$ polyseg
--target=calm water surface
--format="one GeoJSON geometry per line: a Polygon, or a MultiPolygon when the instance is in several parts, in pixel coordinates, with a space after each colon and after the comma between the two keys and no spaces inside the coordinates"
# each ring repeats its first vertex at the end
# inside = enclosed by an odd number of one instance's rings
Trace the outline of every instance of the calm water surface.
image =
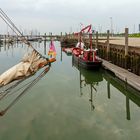
{"type": "MultiPolygon", "coordinates": [[[[57,50],[57,61],[53,63],[49,72],[43,77],[29,90],[20,98],[14,102],[18,95],[20,95],[20,90],[16,92],[16,88],[12,93],[8,93],[4,98],[2,92],[0,95],[0,112],[6,108],[11,104],[10,108],[8,108],[4,116],[0,116],[0,140],[95,140],[138,140],[140,137],[140,98],[135,91],[131,90],[125,88],[125,84],[119,81],[118,79],[104,71],[96,72],[88,71],[78,68],[72,64],[72,57],[68,56],[63,52],[61,56],[60,42],[54,42],[57,50]]],[[[18,63],[23,55],[27,50],[26,46],[21,44],[15,44],[12,46],[2,46],[0,49],[0,74],[12,66],[18,63]]],[[[48,41],[45,49],[44,42],[40,43],[34,43],[34,47],[47,57],[48,41]]],[[[42,71],[41,69],[37,74],[17,86],[20,87],[36,78],[42,71]]],[[[0,91],[4,90],[2,87],[0,91]]]]}

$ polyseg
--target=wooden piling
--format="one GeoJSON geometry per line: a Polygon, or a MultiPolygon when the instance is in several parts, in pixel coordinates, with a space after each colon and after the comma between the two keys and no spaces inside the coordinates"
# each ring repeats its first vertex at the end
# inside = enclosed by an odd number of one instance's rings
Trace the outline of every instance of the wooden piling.
{"type": "Polygon", "coordinates": [[[125,28],[125,56],[129,55],[128,54],[128,28],[125,28]]]}
{"type": "Polygon", "coordinates": [[[107,32],[107,43],[106,41],[107,49],[107,60],[111,59],[110,58],[110,54],[109,56],[110,53],[110,49],[109,40],[109,35],[110,33],[108,29],[107,32]]]}
{"type": "Polygon", "coordinates": [[[110,90],[110,81],[107,81],[107,87],[108,99],[112,98],[111,97],[110,90]]]}
{"type": "Polygon", "coordinates": [[[63,39],[63,35],[61,31],[60,36],[60,41],[61,43],[63,39]]]}
{"type": "Polygon", "coordinates": [[[44,41],[46,41],[46,32],[44,35],[44,41]]]}
{"type": "Polygon", "coordinates": [[[125,28],[125,68],[128,69],[128,28],[125,28]]]}
{"type": "Polygon", "coordinates": [[[46,32],[44,35],[44,55],[46,55],[46,32]]]}
{"type": "Polygon", "coordinates": [[[96,33],[96,48],[98,48],[98,30],[96,33]]]}

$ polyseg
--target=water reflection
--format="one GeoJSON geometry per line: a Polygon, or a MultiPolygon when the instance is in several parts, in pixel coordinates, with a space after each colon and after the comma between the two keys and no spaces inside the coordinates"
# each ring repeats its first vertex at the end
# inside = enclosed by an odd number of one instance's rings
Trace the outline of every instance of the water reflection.
{"type": "Polygon", "coordinates": [[[1,105],[6,104],[6,108],[5,106],[3,110],[2,108],[0,111],[0,116],[6,115],[4,114],[14,105],[15,105],[16,102],[26,93],[43,77],[44,77],[46,73],[50,70],[50,69],[49,65],[48,67],[45,67],[43,71],[36,77],[34,79],[34,75],[24,79],[16,81],[3,87],[0,87],[0,101],[1,105]],[[14,95],[17,93],[19,95],[14,95]],[[31,79],[30,81],[28,80],[31,79]]]}
{"type": "MultiPolygon", "coordinates": [[[[45,56],[47,51],[46,46],[46,39],[44,42],[44,54],[45,56]]],[[[39,44],[40,44],[40,43],[39,42],[39,44]]]]}
{"type": "MultiPolygon", "coordinates": [[[[80,95],[82,96],[88,93],[83,93],[85,87],[86,88],[90,89],[90,95],[89,99],[91,107],[91,110],[93,110],[97,107],[94,104],[95,99],[93,99],[94,94],[98,93],[97,92],[97,88],[103,80],[104,79],[106,80],[107,94],[107,98],[111,100],[111,86],[115,87],[118,91],[118,93],[122,93],[125,97],[126,118],[127,120],[131,120],[131,106],[130,101],[134,103],[140,107],[140,96],[138,92],[129,86],[124,82],[121,81],[112,74],[108,73],[108,72],[103,70],[99,71],[90,71],[83,69],[79,67],[73,63],[73,67],[74,65],[79,71],[79,75],[80,91],[80,95]]],[[[113,95],[113,92],[112,93],[113,95]]],[[[98,94],[97,95],[98,97],[98,94]]]]}
{"type": "Polygon", "coordinates": [[[126,118],[127,120],[131,120],[130,105],[130,101],[131,101],[140,107],[140,96],[139,92],[127,85],[127,83],[122,81],[117,78],[112,74],[107,73],[109,72],[104,71],[103,74],[104,79],[106,79],[107,83],[107,87],[108,99],[112,99],[111,98],[110,86],[112,86],[119,90],[126,98],[125,97],[126,105],[126,118]]]}
{"type": "MultiPolygon", "coordinates": [[[[47,67],[42,71],[44,72],[40,73],[41,70],[38,72],[37,77],[34,75],[24,79],[12,82],[12,83],[7,85],[3,87],[0,87],[0,110],[0,116],[3,116],[18,100],[31,88],[47,73],[50,68],[51,67],[47,67]],[[5,108],[3,109],[1,109],[1,108],[5,108]],[[8,107],[5,107],[6,106],[8,107]]],[[[21,42],[17,42],[14,44],[10,44],[6,43],[6,44],[3,43],[0,48],[1,50],[2,48],[2,53],[5,52],[7,56],[18,57],[18,54],[21,58],[21,55],[28,52],[29,48],[21,42]],[[18,52],[19,50],[20,54],[18,52]]],[[[40,42],[32,42],[35,48],[44,50],[44,55],[46,55],[47,48],[46,41],[44,41],[44,49],[40,47],[40,42]]],[[[14,57],[13,61],[15,61],[15,59],[14,57]]],[[[17,62],[13,62],[15,63],[17,62]]]]}
{"type": "MultiPolygon", "coordinates": [[[[5,42],[0,43],[0,53],[2,51],[6,51],[7,54],[9,51],[15,51],[13,50],[19,48],[19,47],[23,49],[28,48],[23,42],[17,41],[19,42],[9,43],[3,43],[5,42]]],[[[37,41],[39,42],[32,42],[32,43],[34,47],[39,49],[41,47],[40,43],[42,42],[37,41]]],[[[47,42],[45,40],[44,42],[44,52],[45,56],[46,54],[47,49],[46,51],[47,44],[46,46],[47,42]]]]}
{"type": "Polygon", "coordinates": [[[95,108],[95,106],[93,100],[93,93],[96,93],[97,92],[97,88],[95,87],[99,86],[99,84],[103,79],[102,74],[101,72],[93,71],[95,72],[88,71],[79,67],[79,71],[80,77],[79,75],[80,79],[80,93],[81,97],[84,93],[83,94],[83,89],[84,87],[88,87],[89,86],[90,91],[90,95],[89,99],[91,107],[91,110],[94,110],[95,108]]]}
{"type": "Polygon", "coordinates": [[[84,94],[83,92],[84,88],[87,88],[85,87],[89,88],[90,92],[89,102],[90,102],[92,112],[95,108],[95,107],[93,99],[93,93],[96,93],[97,92],[97,88],[95,87],[99,86],[99,84],[102,80],[103,82],[103,79],[102,72],[98,71],[91,71],[84,69],[80,67],[72,61],[72,66],[76,67],[79,71],[79,75],[80,89],[80,95],[83,96],[84,94]]]}
{"type": "Polygon", "coordinates": [[[2,43],[0,41],[0,53],[1,51],[2,43]]]}

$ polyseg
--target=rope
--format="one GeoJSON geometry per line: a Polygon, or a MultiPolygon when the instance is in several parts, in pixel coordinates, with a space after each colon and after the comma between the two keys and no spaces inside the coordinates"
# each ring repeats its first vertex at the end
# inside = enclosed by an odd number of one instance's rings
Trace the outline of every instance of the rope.
{"type": "Polygon", "coordinates": [[[8,97],[8,95],[12,95],[14,93],[18,92],[20,90],[29,84],[33,81],[31,81],[23,85],[23,86],[14,91],[12,91],[13,89],[16,88],[19,84],[25,80],[30,77],[28,77],[24,79],[17,82],[16,84],[5,90],[6,91],[0,92],[4,94],[0,98],[1,101],[5,96],[8,97]],[[7,94],[10,93],[10,94],[7,94]],[[7,96],[6,95],[7,95],[7,96]]]}
{"type": "Polygon", "coordinates": [[[0,16],[4,21],[11,29],[12,31],[13,29],[13,31],[17,36],[21,38],[21,42],[22,41],[34,50],[41,56],[43,57],[32,45],[25,37],[22,33],[15,25],[5,12],[0,8],[0,16]]]}
{"type": "Polygon", "coordinates": [[[28,85],[16,98],[7,106],[4,110],[0,111],[0,116],[2,116],[15,104],[26,92],[30,89],[43,77],[50,69],[50,67],[46,67],[48,68],[45,68],[41,74],[31,82],[32,83],[28,85]]]}

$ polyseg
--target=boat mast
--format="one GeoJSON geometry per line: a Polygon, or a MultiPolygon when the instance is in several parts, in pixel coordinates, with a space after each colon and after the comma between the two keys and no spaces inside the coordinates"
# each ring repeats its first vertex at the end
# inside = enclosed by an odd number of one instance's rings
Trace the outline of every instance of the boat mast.
{"type": "Polygon", "coordinates": [[[92,33],[89,33],[90,45],[90,50],[92,50],[92,33]]]}
{"type": "Polygon", "coordinates": [[[82,36],[82,32],[79,33],[80,44],[79,45],[81,49],[82,36]]]}
{"type": "Polygon", "coordinates": [[[89,34],[90,46],[90,50],[92,50],[92,33],[91,24],[90,27],[89,34]]]}

